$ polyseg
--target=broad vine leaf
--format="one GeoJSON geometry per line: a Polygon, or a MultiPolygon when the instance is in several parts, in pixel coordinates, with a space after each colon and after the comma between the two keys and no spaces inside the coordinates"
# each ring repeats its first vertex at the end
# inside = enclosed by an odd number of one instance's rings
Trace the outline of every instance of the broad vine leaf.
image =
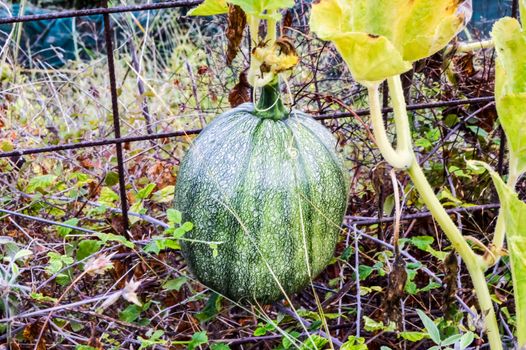
{"type": "MultiPolygon", "coordinates": [[[[294,0],[206,0],[201,4],[187,13],[192,16],[208,16],[228,13],[228,4],[237,5],[247,14],[263,19],[268,17],[272,17],[274,12],[278,10],[294,6],[294,0]]],[[[280,17],[276,17],[277,20],[280,17]]]]}
{"type": "Polygon", "coordinates": [[[526,132],[526,111],[524,107],[526,103],[526,34],[522,29],[519,22],[515,19],[507,17],[500,20],[493,26],[492,35],[497,50],[495,93],[496,103],[499,119],[509,141],[510,153],[510,165],[515,166],[518,173],[526,172],[526,132]]]}
{"type": "Polygon", "coordinates": [[[401,0],[321,0],[314,4],[310,21],[310,27],[321,39],[332,41],[348,65],[355,79],[363,83],[381,81],[390,76],[398,75],[412,68],[412,62],[430,56],[443,48],[463,27],[470,18],[471,0],[415,0],[411,1],[401,0]]]}
{"type": "Polygon", "coordinates": [[[215,15],[224,14],[228,13],[228,6],[226,0],[205,0],[205,1],[195,8],[194,8],[188,12],[188,16],[210,16],[215,15]]]}
{"type": "MultiPolygon", "coordinates": [[[[506,237],[511,264],[513,284],[515,297],[516,317],[517,329],[522,330],[526,330],[526,204],[518,198],[517,194],[513,189],[506,185],[502,179],[488,164],[478,161],[469,161],[468,165],[476,169],[485,168],[490,174],[498,193],[504,218],[506,230],[506,237]]],[[[526,332],[522,331],[518,332],[519,344],[523,345],[526,344],[526,332]]]]}
{"type": "Polygon", "coordinates": [[[228,3],[235,5],[237,5],[242,8],[244,12],[250,15],[261,18],[265,18],[265,11],[271,12],[276,11],[282,9],[293,7],[295,2],[294,0],[228,0],[228,3]]]}

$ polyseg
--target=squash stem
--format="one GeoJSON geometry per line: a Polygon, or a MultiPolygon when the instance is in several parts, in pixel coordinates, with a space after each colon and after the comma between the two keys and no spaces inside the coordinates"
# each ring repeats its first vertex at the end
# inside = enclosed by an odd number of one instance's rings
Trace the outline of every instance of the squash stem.
{"type": "Polygon", "coordinates": [[[450,217],[442,206],[428,182],[422,170],[417,161],[414,161],[408,171],[411,178],[422,199],[454,247],[461,257],[465,264],[472,280],[482,314],[484,318],[491,350],[503,350],[499,329],[489,290],[484,273],[484,263],[479,255],[474,253],[450,217]]]}
{"type": "Polygon", "coordinates": [[[257,104],[255,112],[258,116],[264,119],[281,120],[287,118],[289,114],[282,101],[281,95],[279,87],[279,79],[275,78],[274,81],[267,85],[262,87],[261,95],[257,104]]]}
{"type": "MultiPolygon", "coordinates": [[[[396,128],[398,135],[397,150],[393,149],[391,142],[388,138],[385,127],[380,105],[379,84],[372,84],[368,89],[370,108],[370,112],[375,140],[378,147],[382,155],[389,164],[395,168],[400,169],[408,169],[413,159],[410,135],[409,122],[399,119],[395,119],[396,128]]],[[[395,105],[398,109],[405,108],[405,102],[402,95],[402,99],[398,99],[395,105]]]]}
{"type": "MultiPolygon", "coordinates": [[[[485,321],[490,347],[493,350],[503,350],[499,329],[490,293],[484,272],[485,264],[484,259],[473,251],[451,218],[444,209],[425,176],[417,160],[413,150],[410,150],[411,157],[408,173],[421,197],[433,216],[463,260],[470,275],[479,303],[480,309],[485,321]]],[[[405,102],[399,76],[390,78],[390,93],[393,99],[394,112],[395,118],[395,125],[404,128],[409,125],[405,102]]],[[[384,138],[376,141],[377,143],[391,146],[384,129],[382,133],[375,133],[375,138],[384,138]]],[[[399,144],[397,145],[407,151],[407,145],[405,145],[407,135],[398,135],[399,144]]],[[[383,129],[383,120],[381,126],[383,129]]]]}

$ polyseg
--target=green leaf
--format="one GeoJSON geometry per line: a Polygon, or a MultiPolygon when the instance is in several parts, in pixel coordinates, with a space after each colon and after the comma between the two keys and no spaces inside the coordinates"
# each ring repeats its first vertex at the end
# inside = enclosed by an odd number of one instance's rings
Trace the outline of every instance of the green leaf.
{"type": "Polygon", "coordinates": [[[523,107],[526,103],[526,53],[524,49],[526,45],[526,34],[522,29],[519,22],[512,18],[503,18],[494,25],[492,32],[497,54],[496,63],[496,74],[495,91],[496,105],[500,122],[508,138],[511,156],[514,161],[510,161],[510,165],[515,165],[517,172],[522,173],[526,171],[526,135],[523,131],[526,127],[526,111],[523,107]]]}
{"type": "Polygon", "coordinates": [[[57,273],[65,267],[71,265],[74,261],[75,260],[71,257],[66,255],[62,255],[54,252],[50,252],[46,254],[49,258],[48,266],[46,267],[46,271],[49,275],[53,275],[57,273]]]}
{"type": "Polygon", "coordinates": [[[329,341],[326,339],[320,336],[313,334],[305,340],[299,348],[301,350],[319,350],[324,349],[324,347],[329,341]]]}
{"type": "Polygon", "coordinates": [[[478,161],[469,161],[468,165],[475,168],[484,167],[490,174],[498,193],[505,222],[507,245],[510,258],[515,300],[517,332],[519,344],[526,344],[526,204],[519,199],[517,194],[513,189],[506,185],[502,179],[488,164],[478,161]]]}
{"type": "Polygon", "coordinates": [[[30,256],[34,254],[33,253],[31,250],[27,249],[21,249],[15,253],[12,259],[13,263],[14,262],[21,260],[26,260],[24,259],[30,256]]]}
{"type": "Polygon", "coordinates": [[[97,237],[105,244],[108,242],[112,241],[117,242],[128,248],[134,248],[134,243],[128,240],[123,236],[110,233],[106,234],[107,233],[97,233],[97,237]]]}
{"type": "Polygon", "coordinates": [[[428,249],[434,241],[434,238],[430,236],[416,236],[410,238],[410,243],[411,243],[419,249],[425,251],[429,250],[428,249]]]}
{"type": "Polygon", "coordinates": [[[222,343],[218,343],[216,344],[212,344],[211,346],[211,350],[230,350],[230,347],[227,345],[222,343]]]}
{"type": "Polygon", "coordinates": [[[359,265],[358,269],[359,275],[360,280],[362,281],[366,279],[371,275],[374,270],[374,268],[366,265],[359,265]]]}
{"type": "Polygon", "coordinates": [[[299,332],[295,331],[291,331],[288,335],[289,336],[284,336],[282,339],[282,344],[283,348],[287,350],[287,349],[291,348],[292,345],[295,344],[295,340],[297,340],[301,334],[299,332]]]}
{"type": "Polygon", "coordinates": [[[143,310],[143,308],[144,307],[133,304],[129,304],[124,310],[119,313],[119,319],[122,321],[126,322],[131,323],[137,320],[140,316],[143,310]]]}
{"type": "Polygon", "coordinates": [[[101,192],[97,201],[101,204],[111,207],[113,203],[119,200],[119,195],[112,190],[111,188],[107,187],[102,187],[101,192]]]}
{"type": "Polygon", "coordinates": [[[427,334],[423,332],[407,331],[405,332],[400,332],[399,335],[402,338],[411,342],[417,342],[425,338],[427,334]]]}
{"type": "Polygon", "coordinates": [[[364,330],[371,332],[380,331],[386,331],[390,332],[395,330],[396,326],[394,322],[390,322],[387,326],[381,321],[376,321],[366,316],[363,316],[364,324],[364,330]]]}
{"type": "Polygon", "coordinates": [[[184,276],[181,276],[174,279],[169,280],[162,285],[163,289],[169,291],[174,290],[179,291],[183,285],[187,282],[188,278],[184,276]]]}
{"type": "Polygon", "coordinates": [[[451,336],[442,341],[440,345],[443,346],[447,346],[452,345],[460,341],[460,340],[462,336],[461,334],[455,334],[451,336]]]}
{"type": "Polygon", "coordinates": [[[193,350],[197,347],[201,345],[209,343],[208,342],[208,337],[205,330],[200,332],[194,333],[189,344],[188,345],[188,350],[193,350]]]}
{"type": "Polygon", "coordinates": [[[221,307],[221,302],[223,298],[222,296],[216,293],[212,293],[205,305],[205,307],[198,313],[194,316],[201,322],[205,322],[209,321],[213,319],[218,315],[221,310],[222,306],[221,307]]]}
{"type": "Polygon", "coordinates": [[[412,68],[412,62],[430,56],[443,48],[463,27],[466,15],[459,11],[461,3],[448,0],[415,0],[411,1],[399,0],[384,1],[380,0],[321,0],[314,3],[310,20],[310,27],[321,39],[332,41],[349,67],[355,79],[363,83],[381,81],[390,76],[398,75],[412,68]]]}
{"type": "Polygon", "coordinates": [[[57,176],[48,174],[49,175],[44,175],[33,177],[31,179],[26,189],[27,192],[32,193],[33,193],[38,190],[40,192],[44,192],[44,191],[49,189],[54,185],[56,180],[57,180],[57,176]]]}
{"type": "Polygon", "coordinates": [[[368,350],[368,348],[366,344],[365,343],[365,338],[353,336],[349,336],[347,341],[342,345],[340,349],[343,350],[368,350]]]}
{"type": "Polygon", "coordinates": [[[96,240],[83,240],[79,243],[76,257],[78,261],[80,261],[100,250],[101,246],[105,245],[104,244],[103,242],[96,240]]]}
{"type": "Polygon", "coordinates": [[[181,227],[185,232],[187,232],[191,231],[194,227],[193,223],[189,222],[185,222],[181,227]]]}
{"type": "Polygon", "coordinates": [[[442,261],[444,261],[444,260],[448,253],[435,250],[431,245],[433,244],[434,240],[434,238],[430,236],[416,236],[411,238],[410,237],[409,242],[421,250],[429,253],[438,259],[442,261]]]}
{"type": "Polygon", "coordinates": [[[152,194],[151,199],[153,201],[157,203],[171,203],[173,200],[175,188],[175,186],[169,185],[171,186],[167,186],[160,190],[152,194]]]}
{"type": "Polygon", "coordinates": [[[182,214],[180,211],[173,209],[168,209],[167,212],[167,218],[170,223],[179,224],[182,222],[182,214]]]}
{"type": "Polygon", "coordinates": [[[463,350],[470,346],[473,341],[474,341],[475,337],[474,333],[470,331],[462,335],[461,339],[460,340],[460,350],[463,350]]]}
{"type": "Polygon", "coordinates": [[[147,349],[148,348],[154,347],[157,345],[162,345],[167,344],[166,340],[161,339],[164,335],[164,331],[162,330],[155,330],[151,329],[146,333],[147,339],[146,339],[139,336],[138,339],[139,340],[141,344],[139,348],[139,350],[147,349]]]}
{"type": "Polygon", "coordinates": [[[156,184],[151,183],[153,184],[149,184],[142,189],[137,192],[136,197],[139,200],[143,200],[148,198],[156,187],[156,184]]]}
{"type": "Polygon", "coordinates": [[[441,338],[440,333],[438,328],[432,320],[421,310],[418,309],[416,310],[418,315],[422,321],[427,332],[435,344],[439,345],[441,341],[441,338]]]}
{"type": "Polygon", "coordinates": [[[353,253],[353,247],[349,246],[345,248],[341,255],[341,259],[345,261],[349,260],[353,253]]]}
{"type": "Polygon", "coordinates": [[[262,18],[265,17],[265,11],[270,11],[270,12],[292,7],[294,6],[294,0],[228,0],[228,3],[239,6],[247,14],[262,18]]]}
{"type": "Polygon", "coordinates": [[[173,230],[172,237],[176,239],[179,239],[183,237],[186,233],[186,231],[182,228],[180,227],[174,230],[172,229],[173,230]]]}
{"type": "Polygon", "coordinates": [[[266,335],[268,331],[265,326],[259,326],[254,330],[253,335],[257,337],[266,335]]]}
{"type": "MultiPolygon", "coordinates": [[[[57,231],[60,237],[64,237],[71,233],[73,230],[72,228],[61,226],[57,226],[57,231]]],[[[77,218],[72,218],[62,223],[72,226],[77,226],[79,222],[79,219],[77,218]]]]}
{"type": "Polygon", "coordinates": [[[188,16],[209,16],[223,14],[228,13],[228,6],[226,0],[205,0],[203,3],[188,12],[188,16]]]}
{"type": "Polygon", "coordinates": [[[41,293],[31,293],[30,296],[33,299],[37,301],[44,302],[54,303],[58,301],[58,300],[59,299],[48,296],[46,296],[41,293]]]}
{"type": "Polygon", "coordinates": [[[117,173],[112,171],[111,171],[107,173],[105,178],[104,181],[105,185],[111,187],[119,183],[119,177],[117,173]]]}
{"type": "Polygon", "coordinates": [[[426,292],[430,291],[434,289],[437,289],[442,287],[442,285],[436,282],[431,281],[424,287],[419,289],[418,291],[421,292],[426,292]]]}

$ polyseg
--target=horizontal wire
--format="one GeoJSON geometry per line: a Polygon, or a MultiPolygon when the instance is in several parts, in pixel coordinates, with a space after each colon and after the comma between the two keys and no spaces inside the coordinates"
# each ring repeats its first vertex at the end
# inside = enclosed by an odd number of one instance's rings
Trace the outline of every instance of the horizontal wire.
{"type": "MultiPolygon", "coordinates": [[[[28,149],[23,149],[0,153],[0,158],[15,157],[19,157],[24,155],[55,152],[59,151],[70,150],[108,145],[131,142],[135,142],[168,138],[199,134],[202,129],[191,129],[186,130],[146,135],[125,137],[92,141],[81,142],[72,144],[67,144],[28,149]]],[[[407,110],[413,111],[418,110],[474,104],[490,102],[495,101],[492,95],[487,97],[480,97],[476,98],[434,102],[408,105],[407,110]]],[[[352,117],[354,115],[363,116],[369,114],[369,110],[365,109],[354,112],[340,112],[315,116],[313,117],[318,120],[326,120],[352,117]]],[[[385,108],[382,112],[391,112],[392,108],[385,108]]]]}
{"type": "Polygon", "coordinates": [[[24,15],[0,18],[0,24],[10,24],[35,21],[78,17],[118,13],[141,11],[164,9],[183,7],[192,7],[201,4],[204,0],[181,0],[177,1],[171,1],[139,5],[131,5],[106,8],[98,8],[74,10],[70,10],[32,15],[24,15]]]}

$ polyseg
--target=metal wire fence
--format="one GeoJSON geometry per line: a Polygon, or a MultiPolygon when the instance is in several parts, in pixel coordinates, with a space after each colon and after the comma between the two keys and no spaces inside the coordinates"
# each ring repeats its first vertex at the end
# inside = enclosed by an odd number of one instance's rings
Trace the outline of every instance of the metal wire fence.
{"type": "MultiPolygon", "coordinates": [[[[120,201],[123,220],[123,230],[122,234],[127,235],[129,228],[129,207],[126,192],[125,162],[123,155],[123,144],[133,142],[170,138],[198,134],[202,129],[177,130],[172,132],[156,133],[151,133],[144,135],[121,137],[121,121],[119,113],[119,99],[116,79],[114,53],[113,31],[111,14],[130,12],[158,10],[163,9],[192,7],[200,4],[203,0],[179,0],[139,5],[108,7],[106,2],[107,7],[77,10],[70,10],[34,15],[22,15],[10,17],[0,18],[0,24],[13,24],[26,22],[98,15],[104,16],[104,40],[107,58],[107,68],[109,76],[113,125],[113,137],[92,141],[73,143],[68,143],[37,148],[17,149],[7,152],[0,152],[0,158],[19,157],[26,155],[55,152],[110,145],[114,145],[117,162],[117,169],[120,201]]],[[[493,102],[493,97],[489,96],[414,104],[410,104],[406,107],[412,111],[467,105],[475,107],[493,102]]],[[[364,109],[351,112],[342,112],[316,115],[317,120],[327,120],[367,115],[370,111],[364,109]]],[[[391,108],[385,108],[383,112],[390,112],[391,108]]]]}
{"type": "MultiPolygon", "coordinates": [[[[122,215],[122,226],[112,225],[112,232],[117,232],[130,238],[135,227],[134,218],[140,217],[156,227],[164,227],[162,222],[149,221],[133,210],[133,201],[129,199],[129,193],[134,181],[128,176],[132,167],[126,158],[130,153],[126,145],[133,142],[138,149],[142,146],[139,142],[167,139],[175,140],[184,136],[200,134],[201,130],[198,123],[165,128],[162,132],[156,132],[148,129],[149,120],[145,120],[147,133],[141,134],[139,129],[127,128],[128,117],[125,111],[125,98],[118,89],[127,88],[116,77],[119,72],[118,42],[116,42],[117,22],[116,18],[110,15],[114,14],[180,8],[187,8],[198,5],[203,0],[178,0],[139,5],[108,7],[107,2],[105,7],[80,10],[70,10],[34,15],[22,15],[14,17],[0,17],[0,24],[12,24],[28,22],[98,15],[103,17],[103,31],[96,31],[100,37],[105,57],[102,69],[108,74],[104,81],[109,83],[107,90],[110,102],[108,124],[112,123],[111,128],[112,132],[108,133],[106,129],[96,137],[84,136],[76,139],[81,142],[73,142],[69,138],[56,144],[51,144],[46,140],[42,139],[38,146],[28,147],[27,143],[8,151],[0,151],[0,160],[11,159],[15,163],[22,157],[33,155],[46,155],[71,150],[84,150],[92,148],[106,152],[110,149],[116,163],[111,162],[111,167],[118,176],[118,181],[110,186],[119,189],[118,194],[120,201],[120,209],[113,206],[109,210],[112,214],[122,215]]],[[[409,103],[406,108],[424,119],[432,119],[435,111],[439,114],[438,109],[452,109],[456,112],[462,110],[459,114],[464,115],[451,125],[447,126],[441,125],[437,126],[445,133],[441,138],[426,151],[426,155],[419,160],[423,163],[432,157],[439,158],[439,154],[444,148],[445,140],[454,139],[453,144],[459,140],[476,149],[477,138],[463,141],[462,137],[464,130],[460,131],[459,129],[466,126],[466,120],[477,117],[484,112],[494,108],[494,98],[491,94],[490,89],[485,89],[487,81],[492,80],[489,73],[481,79],[483,87],[483,93],[470,93],[477,89],[463,91],[456,91],[450,94],[440,91],[432,97],[425,95],[429,90],[429,86],[425,86],[424,92],[419,91],[421,97],[415,98],[419,103],[409,103]],[[470,96],[463,99],[458,96],[470,96]],[[432,101],[430,102],[420,103],[423,101],[432,101]]],[[[351,216],[346,217],[343,227],[354,235],[356,258],[354,268],[358,271],[360,264],[360,250],[367,252],[372,246],[376,252],[378,245],[388,249],[394,249],[380,233],[383,228],[396,219],[381,208],[374,206],[386,198],[381,194],[376,198],[377,192],[366,198],[362,204],[366,209],[362,211],[349,210],[351,216]],[[359,226],[366,226],[379,224],[379,231],[378,236],[370,236],[366,233],[359,230],[359,226]],[[360,237],[364,237],[367,245],[359,249],[360,237]],[[378,203],[371,203],[371,196],[374,196],[373,201],[378,199],[378,203]],[[379,216],[375,216],[377,211],[379,216]]],[[[332,126],[333,124],[342,129],[348,128],[345,132],[345,136],[350,143],[360,143],[363,132],[360,128],[362,124],[356,123],[358,131],[354,130],[354,125],[348,125],[355,121],[349,118],[369,115],[369,109],[359,109],[342,112],[325,112],[331,109],[332,105],[329,101],[323,107],[315,106],[319,110],[314,117],[318,120],[332,126]],[[355,134],[361,134],[354,139],[355,134]]],[[[14,208],[12,207],[0,208],[0,214],[19,218],[31,223],[39,223],[43,226],[59,226],[88,235],[95,233],[90,226],[80,227],[85,225],[69,224],[67,221],[60,223],[47,217],[39,217],[21,209],[19,204],[14,208]]],[[[360,296],[360,285],[357,286],[356,300],[350,291],[356,280],[348,273],[348,280],[343,284],[344,279],[338,291],[324,302],[324,306],[329,305],[345,294],[344,306],[346,302],[360,305],[359,310],[363,306],[364,314],[370,315],[375,307],[375,296],[360,296]]],[[[448,209],[449,215],[474,215],[473,213],[495,212],[499,208],[499,204],[483,204],[463,207],[456,207],[448,209]]],[[[491,156],[493,161],[498,163],[499,172],[504,167],[505,141],[502,133],[499,136],[491,124],[492,130],[490,138],[498,138],[500,142],[500,150],[496,147],[492,148],[491,156]]],[[[278,339],[281,335],[271,335],[260,337],[244,336],[240,333],[239,338],[232,338],[227,342],[232,346],[248,343],[278,339]]],[[[402,220],[414,221],[428,219],[432,216],[429,212],[415,210],[403,215],[402,220]]],[[[351,321],[331,326],[331,330],[349,328],[349,333],[356,328],[360,331],[360,315],[358,314],[356,324],[351,321]]],[[[470,308],[464,301],[470,302],[471,293],[459,294],[456,298],[463,308],[469,312],[470,308]]],[[[337,98],[343,97],[353,101],[360,100],[351,94],[359,94],[350,89],[340,93],[337,98]]],[[[423,271],[435,282],[442,283],[442,281],[433,270],[423,267],[423,271]]],[[[418,263],[421,261],[409,254],[406,248],[401,253],[408,262],[418,263]]],[[[312,54],[314,65],[306,67],[315,70],[321,54],[312,54]]],[[[311,96],[317,95],[308,93],[306,88],[298,99],[304,98],[310,102],[311,96]]],[[[423,84],[413,83],[410,88],[416,90],[421,89],[423,84]]],[[[321,291],[332,291],[322,284],[315,286],[321,291]]],[[[307,31],[304,18],[299,21],[300,26],[307,31]]],[[[339,83],[344,81],[345,77],[338,76],[334,79],[339,83]]],[[[309,44],[310,37],[305,36],[304,48],[309,44]]],[[[89,197],[78,201],[83,205],[88,202],[89,197]]],[[[514,15],[517,15],[517,2],[514,0],[514,15]]],[[[384,107],[383,111],[386,115],[393,109],[384,107]]],[[[302,300],[307,309],[315,307],[302,300]]],[[[118,254],[114,257],[129,256],[127,252],[118,254]]],[[[366,172],[366,179],[369,186],[372,181],[366,172]]],[[[78,216],[84,207],[80,205],[81,209],[75,208],[78,216]]],[[[347,246],[353,245],[347,234],[347,246]]],[[[367,172],[374,167],[364,164],[367,172]]],[[[493,64],[486,64],[483,71],[492,71],[485,68],[493,64]]],[[[178,310],[169,306],[170,312],[178,310]]],[[[24,328],[15,329],[15,334],[24,328]]],[[[315,73],[312,81],[317,81],[315,73]]],[[[355,158],[365,158],[362,154],[355,158]]],[[[292,90],[300,90],[294,86],[292,90]]],[[[387,107],[387,99],[383,103],[387,107]]],[[[484,153],[480,149],[477,154],[484,153]]],[[[142,96],[144,91],[138,91],[142,96]]],[[[195,118],[190,116],[183,115],[184,117],[195,118]]],[[[0,335],[0,341],[5,337],[0,335]]],[[[368,253],[364,253],[369,256],[374,256],[368,253]]],[[[177,328],[177,337],[180,332],[177,328]]],[[[195,103],[199,104],[197,97],[195,103]]],[[[160,323],[162,330],[164,324],[160,323]]],[[[443,68],[439,65],[439,71],[443,68]]],[[[76,197],[73,201],[79,200],[76,197]]],[[[309,299],[314,300],[314,296],[309,299]]],[[[172,318],[167,318],[163,322],[172,318]]],[[[319,52],[324,51],[320,48],[319,52]]],[[[31,321],[32,317],[27,319],[31,321]]],[[[463,157],[462,153],[459,158],[463,157]]]]}

